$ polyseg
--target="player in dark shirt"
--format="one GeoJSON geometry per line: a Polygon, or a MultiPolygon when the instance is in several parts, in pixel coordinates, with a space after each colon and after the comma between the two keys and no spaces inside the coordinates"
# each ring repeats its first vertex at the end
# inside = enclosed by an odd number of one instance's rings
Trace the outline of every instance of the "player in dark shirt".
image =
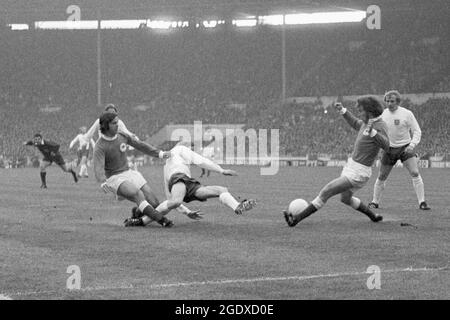
{"type": "Polygon", "coordinates": [[[25,142],[24,141],[24,145],[35,146],[43,154],[43,158],[40,162],[40,174],[42,185],[41,183],[41,188],[47,188],[46,179],[46,168],[54,162],[61,167],[61,169],[65,172],[71,173],[75,182],[79,182],[77,176],[70,163],[66,163],[59,151],[60,145],[52,141],[43,139],[41,134],[37,133],[32,140],[25,142]]]}

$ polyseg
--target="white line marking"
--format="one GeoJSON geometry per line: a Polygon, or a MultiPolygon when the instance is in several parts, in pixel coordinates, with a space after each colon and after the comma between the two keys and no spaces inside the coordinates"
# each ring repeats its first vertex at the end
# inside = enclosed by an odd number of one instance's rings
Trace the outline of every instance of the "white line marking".
{"type": "MultiPolygon", "coordinates": [[[[199,281],[185,282],[158,284],[138,285],[135,286],[131,284],[112,286],[101,286],[87,287],[76,290],[44,290],[21,292],[8,293],[8,295],[0,295],[5,297],[14,296],[24,296],[44,294],[58,294],[71,292],[75,293],[80,292],[103,291],[108,290],[146,289],[161,289],[175,287],[203,286],[206,285],[223,285],[241,283],[268,282],[283,281],[290,281],[288,280],[300,281],[324,278],[332,278],[352,276],[358,276],[370,274],[365,271],[357,271],[355,272],[334,273],[328,274],[323,274],[300,276],[265,277],[234,279],[213,280],[199,281]]],[[[437,272],[446,270],[450,270],[448,264],[447,266],[435,268],[429,268],[425,267],[421,268],[413,268],[413,267],[393,269],[381,270],[381,273],[419,272],[437,272]]]]}
{"type": "Polygon", "coordinates": [[[7,295],[1,294],[0,295],[0,300],[14,300],[12,298],[7,295]]]}

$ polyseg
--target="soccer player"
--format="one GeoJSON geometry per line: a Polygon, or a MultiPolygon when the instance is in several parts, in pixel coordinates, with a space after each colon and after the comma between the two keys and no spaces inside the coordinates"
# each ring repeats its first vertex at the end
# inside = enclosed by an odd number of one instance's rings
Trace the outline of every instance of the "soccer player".
{"type": "Polygon", "coordinates": [[[383,121],[387,124],[390,143],[390,148],[382,154],[380,171],[377,179],[374,185],[373,200],[369,204],[369,208],[378,208],[382,193],[385,187],[385,183],[394,165],[399,159],[407,169],[412,179],[413,186],[418,200],[420,210],[431,210],[425,200],[424,184],[418,169],[418,155],[414,152],[414,148],[419,144],[421,137],[421,130],[417,121],[413,113],[409,110],[400,106],[401,97],[399,92],[395,90],[391,90],[384,95],[384,99],[388,106],[383,112],[382,117],[383,121]]]}
{"type": "Polygon", "coordinates": [[[78,155],[77,165],[80,165],[80,169],[78,177],[88,177],[87,162],[87,158],[89,154],[90,144],[93,148],[95,144],[94,139],[90,138],[90,143],[87,143],[83,136],[86,134],[86,127],[80,127],[80,133],[70,142],[69,146],[69,150],[72,149],[78,142],[77,157],[78,155]]]}
{"type": "MultiPolygon", "coordinates": [[[[96,132],[98,132],[100,138],[101,131],[100,133],[100,126],[99,119],[97,119],[92,125],[86,133],[85,132],[84,139],[85,143],[88,143],[93,137],[96,132]]],[[[122,132],[135,139],[139,140],[137,136],[133,133],[129,131],[125,125],[122,120],[118,119],[118,128],[119,132],[122,132]]],[[[118,115],[117,107],[113,104],[107,104],[104,110],[106,112],[112,113],[116,115],[118,115]]]]}
{"type": "Polygon", "coordinates": [[[357,198],[353,196],[353,193],[364,186],[371,176],[371,168],[381,147],[386,151],[389,147],[389,142],[387,134],[387,128],[381,117],[383,110],[382,103],[372,96],[362,96],[357,101],[357,106],[359,111],[362,115],[362,120],[357,118],[339,103],[335,103],[335,107],[343,116],[350,126],[358,131],[353,152],[342,172],[340,177],[333,180],[323,187],[318,196],[300,213],[296,216],[286,211],[283,211],[286,222],[290,227],[294,227],[302,220],[309,216],[323,207],[327,200],[337,194],[341,194],[341,202],[361,212],[366,215],[374,222],[382,221],[382,216],[373,212],[357,198]]]}
{"type": "Polygon", "coordinates": [[[65,161],[59,151],[60,145],[50,140],[44,139],[40,133],[35,133],[33,140],[27,141],[23,143],[24,145],[35,146],[43,154],[43,158],[40,162],[40,169],[41,187],[39,188],[47,189],[46,176],[46,168],[54,162],[65,172],[71,173],[75,182],[79,182],[76,174],[72,167],[71,163],[65,161]]]}
{"type": "Polygon", "coordinates": [[[170,157],[170,152],[163,152],[144,142],[139,141],[119,131],[118,125],[119,119],[115,113],[105,112],[99,117],[99,124],[101,132],[100,138],[97,141],[94,150],[94,170],[97,181],[101,183],[101,187],[105,193],[112,192],[116,195],[119,200],[126,199],[135,203],[144,215],[137,221],[133,221],[137,219],[126,219],[124,223],[127,226],[143,226],[154,220],[164,227],[171,227],[173,223],[156,210],[147,200],[149,198],[156,198],[140,172],[129,168],[126,153],[127,145],[130,145],[144,153],[154,157],[165,158],[170,157]]]}
{"type": "Polygon", "coordinates": [[[164,168],[164,184],[167,200],[161,203],[157,208],[160,213],[166,213],[175,208],[179,207],[183,202],[200,201],[205,201],[210,198],[218,197],[221,203],[233,210],[237,214],[241,214],[245,211],[251,210],[256,204],[256,200],[250,199],[239,202],[229,193],[228,189],[222,186],[204,186],[191,177],[190,165],[193,164],[205,169],[220,173],[227,176],[237,176],[236,171],[221,168],[219,165],[193,151],[181,143],[171,149],[171,157],[167,159],[164,168]]]}

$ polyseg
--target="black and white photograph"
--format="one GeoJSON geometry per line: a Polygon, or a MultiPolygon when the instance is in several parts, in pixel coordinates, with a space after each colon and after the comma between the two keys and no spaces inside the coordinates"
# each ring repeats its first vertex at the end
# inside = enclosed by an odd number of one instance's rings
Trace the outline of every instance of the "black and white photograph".
{"type": "Polygon", "coordinates": [[[450,300],[450,2],[441,0],[1,0],[0,13],[0,300],[146,300],[150,309],[162,311],[160,319],[229,318],[240,317],[282,319],[295,302],[316,300],[450,300]]]}

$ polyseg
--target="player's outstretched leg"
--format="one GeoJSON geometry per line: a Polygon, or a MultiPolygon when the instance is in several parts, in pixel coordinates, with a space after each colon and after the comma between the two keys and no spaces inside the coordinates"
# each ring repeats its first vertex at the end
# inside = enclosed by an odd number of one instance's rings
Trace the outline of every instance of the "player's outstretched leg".
{"type": "Polygon", "coordinates": [[[118,187],[117,194],[137,204],[139,210],[143,213],[142,217],[136,219],[132,218],[129,218],[124,221],[125,226],[143,226],[149,223],[154,220],[164,227],[169,227],[173,226],[173,222],[168,219],[161,214],[153,208],[145,198],[144,193],[139,189],[130,181],[125,181],[118,187]]]}
{"type": "MultiPolygon", "coordinates": [[[[292,227],[296,226],[299,222],[306,218],[315,212],[318,211],[319,208],[316,207],[317,203],[315,206],[312,201],[304,210],[294,217],[292,213],[290,213],[286,210],[283,211],[284,217],[289,227],[292,227]]],[[[314,202],[317,198],[313,200],[314,202]]]]}

